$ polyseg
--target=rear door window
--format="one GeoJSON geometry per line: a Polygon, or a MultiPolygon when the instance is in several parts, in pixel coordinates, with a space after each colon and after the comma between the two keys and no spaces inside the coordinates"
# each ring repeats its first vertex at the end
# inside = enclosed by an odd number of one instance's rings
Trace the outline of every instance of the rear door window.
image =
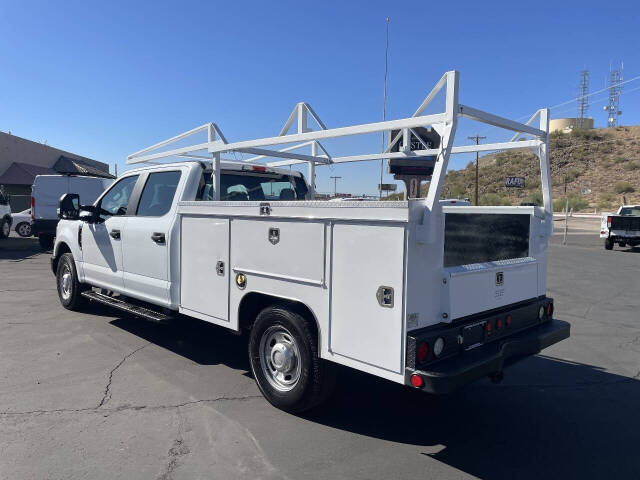
{"type": "Polygon", "coordinates": [[[137,210],[137,216],[161,216],[167,213],[171,208],[181,175],[181,171],[168,171],[164,172],[157,172],[149,174],[144,187],[137,210]]]}

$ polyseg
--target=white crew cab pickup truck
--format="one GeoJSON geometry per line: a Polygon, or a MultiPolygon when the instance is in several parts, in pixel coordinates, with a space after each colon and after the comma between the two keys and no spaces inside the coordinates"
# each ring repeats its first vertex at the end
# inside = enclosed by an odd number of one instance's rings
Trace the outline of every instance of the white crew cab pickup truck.
{"type": "Polygon", "coordinates": [[[600,237],[604,239],[604,245],[606,250],[612,250],[616,243],[621,247],[629,246],[634,247],[640,244],[640,205],[622,205],[615,214],[609,213],[602,214],[600,237]]]}
{"type": "Polygon", "coordinates": [[[297,413],[318,404],[330,392],[334,362],[427,392],[447,393],[485,375],[500,380],[504,367],[570,336],[568,323],[553,318],[553,301],[546,296],[547,239],[553,231],[547,144],[548,110],[539,110],[528,124],[520,124],[457,103],[458,72],[447,72],[413,116],[401,119],[327,130],[307,103],[298,104],[278,137],[228,143],[216,124],[208,124],[128,156],[128,163],[144,163],[170,157],[182,157],[182,162],[148,165],[126,172],[92,205],[83,207],[72,193],[62,197],[52,265],[62,306],[78,310],[88,300],[101,302],[151,320],[161,321],[186,315],[239,332],[248,330],[250,367],[261,392],[274,406],[297,413]],[[439,199],[450,153],[512,149],[530,149],[540,158],[544,207],[479,207],[442,204],[439,199]],[[391,170],[406,182],[430,177],[428,197],[396,201],[340,202],[314,200],[314,187],[297,171],[280,167],[307,162],[311,179],[316,165],[375,159],[389,158],[391,170]],[[459,115],[529,135],[532,139],[468,147],[454,147],[453,140],[459,115]],[[336,137],[397,130],[386,152],[333,158],[319,141],[336,137]],[[446,92],[446,112],[423,116],[422,111],[439,90],[446,92]],[[186,147],[170,148],[171,144],[206,131],[209,140],[186,147]],[[244,162],[231,162],[220,157],[229,151],[256,155],[244,162]],[[427,124],[433,129],[428,138],[421,133],[427,124]],[[308,128],[310,119],[318,123],[319,129],[308,128]],[[538,117],[540,129],[528,125],[538,117]],[[281,159],[258,164],[263,157],[281,159]],[[298,153],[302,147],[310,147],[310,154],[298,153]],[[278,150],[267,147],[290,144],[278,150]],[[287,133],[297,123],[297,133],[287,133]]]}

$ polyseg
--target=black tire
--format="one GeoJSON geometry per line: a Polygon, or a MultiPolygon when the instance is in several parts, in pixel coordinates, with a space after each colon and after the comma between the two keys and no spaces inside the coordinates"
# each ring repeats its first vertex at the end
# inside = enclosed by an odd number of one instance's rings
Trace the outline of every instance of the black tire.
{"type": "Polygon", "coordinates": [[[48,251],[52,249],[54,244],[54,236],[50,234],[41,234],[38,236],[38,240],[40,245],[43,250],[48,251]]]}
{"type": "Polygon", "coordinates": [[[335,371],[329,363],[319,358],[316,334],[310,320],[301,315],[292,309],[285,306],[269,306],[259,313],[251,330],[249,342],[249,355],[252,372],[257,384],[265,398],[277,408],[294,413],[299,413],[317,406],[328,397],[335,383],[335,371]],[[271,358],[279,361],[292,355],[284,353],[277,348],[286,349],[288,344],[296,352],[294,365],[290,370],[286,370],[287,362],[283,361],[277,366],[271,361],[262,361],[268,357],[263,351],[269,350],[272,354],[271,358]],[[286,374],[290,371],[296,380],[294,384],[283,386],[279,382],[286,382],[286,374]],[[283,334],[283,340],[273,340],[279,331],[283,334]],[[274,379],[278,374],[284,377],[280,380],[274,379]],[[277,372],[277,367],[281,367],[285,371],[277,372]],[[291,343],[287,343],[287,335],[291,343]]]}
{"type": "Polygon", "coordinates": [[[30,237],[32,233],[31,227],[29,223],[27,222],[19,222],[15,227],[16,234],[17,233],[22,237],[30,237]]]}
{"type": "Polygon", "coordinates": [[[0,239],[3,239],[8,237],[10,232],[10,224],[8,219],[3,217],[0,221],[0,239]]]}
{"type": "Polygon", "coordinates": [[[75,265],[75,262],[71,253],[65,253],[59,258],[56,275],[56,280],[58,295],[61,303],[64,308],[75,311],[80,310],[86,303],[86,299],[81,296],[81,292],[89,288],[88,286],[79,282],[75,265]],[[64,275],[69,275],[66,279],[64,275]]]}
{"type": "Polygon", "coordinates": [[[613,249],[614,243],[612,239],[610,238],[606,238],[604,242],[604,246],[606,250],[611,250],[613,249]]]}

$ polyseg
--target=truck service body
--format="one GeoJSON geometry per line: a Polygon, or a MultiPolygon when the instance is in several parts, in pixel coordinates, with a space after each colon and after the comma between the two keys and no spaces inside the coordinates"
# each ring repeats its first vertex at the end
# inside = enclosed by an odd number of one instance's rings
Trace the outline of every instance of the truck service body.
{"type": "Polygon", "coordinates": [[[166,157],[185,156],[195,161],[146,166],[127,172],[91,206],[82,206],[70,195],[63,197],[52,264],[63,306],[74,309],[87,299],[105,303],[149,319],[164,320],[167,316],[186,315],[239,332],[250,331],[249,354],[253,375],[266,398],[281,409],[300,412],[317,404],[328,394],[334,362],[433,393],[447,393],[485,375],[499,380],[506,365],[568,337],[569,324],[553,318],[553,301],[546,296],[547,241],[553,230],[547,144],[548,110],[539,110],[528,124],[521,124],[457,104],[458,72],[447,72],[415,114],[408,119],[327,130],[307,104],[298,104],[278,137],[229,144],[215,124],[208,124],[129,156],[129,163],[141,163],[166,157]],[[541,159],[544,207],[474,207],[439,200],[449,154],[470,149],[452,146],[458,115],[532,135],[535,139],[495,144],[486,149],[529,148],[541,159]],[[432,172],[428,198],[399,201],[338,202],[314,200],[314,187],[297,171],[277,167],[302,162],[309,163],[309,178],[313,178],[315,165],[389,157],[422,161],[432,172]],[[388,151],[375,155],[332,158],[318,141],[328,137],[400,129],[388,151]],[[431,125],[443,138],[437,149],[421,141],[417,151],[408,148],[419,125],[431,125]],[[156,152],[203,129],[210,138],[206,144],[156,152]],[[447,110],[444,114],[421,116],[425,106],[445,86],[447,110]],[[257,155],[245,163],[221,160],[220,152],[240,151],[257,155]],[[271,150],[262,147],[298,142],[294,147],[311,146],[311,156],[293,152],[294,148],[271,150]],[[312,132],[307,125],[308,116],[316,120],[321,129],[312,132]],[[288,158],[264,164],[256,163],[264,157],[288,158]],[[287,134],[297,118],[298,134],[287,134]],[[541,129],[528,126],[538,117],[541,129]],[[195,153],[206,149],[212,160],[195,153]],[[401,139],[399,151],[390,150],[401,139]]]}

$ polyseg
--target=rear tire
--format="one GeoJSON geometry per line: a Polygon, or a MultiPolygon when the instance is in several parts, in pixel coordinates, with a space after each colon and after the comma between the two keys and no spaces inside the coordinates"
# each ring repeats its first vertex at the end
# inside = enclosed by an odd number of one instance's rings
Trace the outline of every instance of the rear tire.
{"type": "Polygon", "coordinates": [[[16,224],[15,231],[22,237],[30,237],[32,233],[31,225],[27,222],[22,222],[17,225],[16,224]]]}
{"type": "Polygon", "coordinates": [[[293,413],[299,413],[317,406],[328,397],[335,383],[335,375],[331,364],[319,358],[317,338],[311,321],[286,306],[270,306],[260,312],[251,330],[249,344],[249,355],[252,372],[260,390],[266,399],[275,407],[293,413]]]}
{"type": "Polygon", "coordinates": [[[81,292],[89,288],[86,284],[79,283],[75,263],[71,253],[65,253],[59,259],[56,276],[57,289],[60,301],[64,308],[74,311],[81,310],[86,303],[85,298],[81,296],[81,292]]]}
{"type": "Polygon", "coordinates": [[[38,237],[39,243],[42,249],[46,251],[48,251],[52,249],[54,244],[54,236],[50,234],[40,234],[38,237]]]}
{"type": "Polygon", "coordinates": [[[606,238],[604,242],[604,246],[606,250],[611,250],[613,249],[614,243],[612,239],[610,238],[606,238]]]}
{"type": "Polygon", "coordinates": [[[10,233],[10,224],[7,218],[2,218],[0,221],[0,239],[3,239],[8,237],[10,233]]]}

